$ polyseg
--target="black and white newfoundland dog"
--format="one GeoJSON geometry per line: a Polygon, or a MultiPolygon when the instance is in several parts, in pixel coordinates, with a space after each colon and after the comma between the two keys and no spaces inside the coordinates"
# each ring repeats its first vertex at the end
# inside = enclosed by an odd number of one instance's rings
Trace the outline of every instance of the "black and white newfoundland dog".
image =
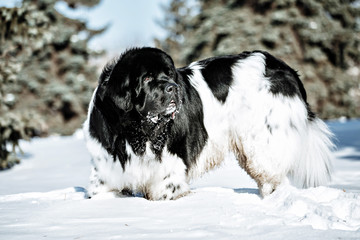
{"type": "Polygon", "coordinates": [[[117,195],[126,194],[140,195],[150,200],[174,200],[189,193],[189,182],[193,179],[221,164],[229,151],[233,152],[240,166],[257,182],[261,196],[270,195],[283,181],[289,181],[299,187],[313,187],[327,183],[330,178],[331,168],[331,134],[326,125],[311,111],[306,99],[306,92],[296,72],[282,61],[263,51],[244,52],[237,55],[230,55],[211,58],[196,62],[182,68],[175,68],[172,58],[160,49],[144,47],[127,50],[116,60],[106,65],[99,79],[98,86],[94,92],[89,108],[88,117],[83,126],[88,149],[92,157],[92,172],[88,191],[91,196],[106,192],[117,195]]]}

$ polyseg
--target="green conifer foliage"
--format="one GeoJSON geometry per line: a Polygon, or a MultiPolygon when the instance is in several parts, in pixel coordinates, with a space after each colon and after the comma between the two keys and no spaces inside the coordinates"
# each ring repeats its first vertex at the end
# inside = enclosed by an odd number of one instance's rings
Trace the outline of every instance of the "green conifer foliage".
{"type": "Polygon", "coordinates": [[[341,116],[352,117],[360,117],[360,45],[359,22],[360,8],[356,6],[355,0],[261,0],[257,1],[247,0],[211,0],[197,1],[198,4],[194,15],[194,6],[189,7],[193,1],[181,0],[173,0],[171,5],[166,10],[168,24],[164,26],[169,33],[166,40],[157,40],[158,46],[168,51],[179,65],[183,65],[199,59],[217,55],[238,53],[243,51],[260,49],[269,51],[273,55],[284,60],[298,72],[308,92],[308,99],[314,111],[318,113],[323,119],[336,118],[341,116]]]}
{"type": "MultiPolygon", "coordinates": [[[[55,10],[56,0],[23,0],[21,6],[12,8],[0,7],[0,169],[8,168],[18,161],[8,148],[12,146],[14,150],[20,139],[28,139],[34,136],[44,135],[53,133],[70,134],[80,127],[86,116],[87,106],[96,83],[97,76],[96,68],[89,64],[89,57],[99,54],[88,49],[87,44],[90,39],[105,29],[95,30],[88,29],[86,23],[80,20],[67,18],[55,10]]],[[[91,7],[97,5],[100,0],[80,1],[65,0],[70,7],[86,6],[91,7]]]]}

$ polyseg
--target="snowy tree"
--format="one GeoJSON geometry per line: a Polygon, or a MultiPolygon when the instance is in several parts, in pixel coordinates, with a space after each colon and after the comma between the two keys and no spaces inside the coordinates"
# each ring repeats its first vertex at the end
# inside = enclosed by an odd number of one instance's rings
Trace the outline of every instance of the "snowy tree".
{"type": "Polygon", "coordinates": [[[220,1],[212,0],[196,1],[195,14],[189,10],[194,8],[194,1],[180,0],[173,0],[170,7],[165,9],[168,22],[164,27],[169,31],[167,39],[160,41],[158,39],[157,45],[170,53],[179,65],[183,65],[199,59],[222,54],[233,54],[244,51],[260,49],[268,51],[275,56],[284,60],[291,66],[297,70],[308,92],[309,101],[315,111],[323,118],[336,118],[341,116],[352,117],[360,117],[360,89],[359,82],[360,70],[359,65],[360,61],[359,8],[355,0],[261,0],[257,1],[245,0],[226,0],[220,1]]]}
{"type": "MultiPolygon", "coordinates": [[[[95,30],[89,29],[84,21],[65,17],[55,9],[56,0],[23,0],[21,6],[12,8],[0,7],[0,142],[0,169],[6,168],[18,161],[7,149],[7,145],[17,146],[20,139],[28,139],[33,136],[51,133],[71,134],[75,129],[80,127],[86,115],[87,106],[96,82],[97,75],[93,67],[89,66],[88,59],[97,54],[88,49],[87,44],[90,39],[105,29],[95,30]]],[[[93,6],[99,3],[99,0],[88,1],[84,0],[80,1],[66,0],[69,7],[74,8],[81,6],[93,6]]]]}

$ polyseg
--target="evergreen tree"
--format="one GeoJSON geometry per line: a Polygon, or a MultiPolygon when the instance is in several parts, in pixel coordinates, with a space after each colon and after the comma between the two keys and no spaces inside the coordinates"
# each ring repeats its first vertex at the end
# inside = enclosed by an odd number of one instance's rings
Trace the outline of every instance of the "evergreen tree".
{"type": "Polygon", "coordinates": [[[198,7],[197,14],[182,15],[181,13],[190,13],[180,8],[189,8],[189,3],[194,1],[178,0],[173,0],[171,6],[166,9],[167,19],[171,20],[170,15],[175,19],[164,26],[169,32],[168,38],[162,41],[157,40],[157,45],[170,53],[179,65],[183,65],[199,59],[222,54],[232,54],[244,51],[260,49],[268,51],[277,57],[282,59],[298,71],[308,93],[308,99],[314,110],[323,118],[336,118],[341,116],[352,117],[360,117],[360,67],[360,49],[359,20],[360,10],[356,5],[356,0],[261,0],[257,1],[245,0],[225,0],[221,1],[211,0],[197,1],[198,7]]]}
{"type": "MultiPolygon", "coordinates": [[[[97,75],[96,70],[88,64],[89,58],[97,54],[87,48],[88,40],[105,29],[95,30],[88,29],[85,22],[65,17],[55,9],[56,0],[23,0],[21,6],[12,8],[0,7],[0,169],[7,168],[19,160],[7,150],[7,145],[17,146],[20,139],[28,139],[34,136],[52,133],[71,134],[75,129],[80,127],[86,116],[87,106],[96,83],[97,75]]],[[[72,9],[81,6],[92,7],[99,3],[99,0],[65,0],[72,9]]]]}

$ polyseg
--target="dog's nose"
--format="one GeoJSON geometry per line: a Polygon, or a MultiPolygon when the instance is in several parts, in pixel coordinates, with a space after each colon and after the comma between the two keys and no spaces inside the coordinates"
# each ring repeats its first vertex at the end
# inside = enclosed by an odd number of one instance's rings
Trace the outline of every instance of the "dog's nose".
{"type": "Polygon", "coordinates": [[[167,93],[171,93],[178,88],[178,85],[175,83],[168,83],[165,88],[165,90],[167,93]]]}

